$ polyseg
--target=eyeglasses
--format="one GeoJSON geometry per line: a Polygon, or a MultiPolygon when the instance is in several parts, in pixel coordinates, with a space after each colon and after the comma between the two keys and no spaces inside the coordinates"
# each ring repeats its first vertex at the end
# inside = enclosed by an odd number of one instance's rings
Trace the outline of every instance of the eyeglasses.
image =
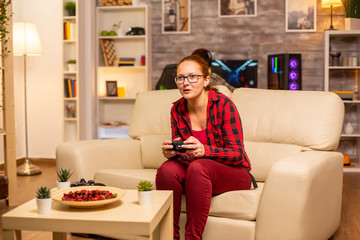
{"type": "Polygon", "coordinates": [[[189,82],[190,83],[194,83],[198,82],[199,78],[203,76],[204,75],[189,74],[191,75],[185,76],[177,76],[174,78],[176,83],[179,84],[183,84],[185,81],[186,78],[189,82]]]}

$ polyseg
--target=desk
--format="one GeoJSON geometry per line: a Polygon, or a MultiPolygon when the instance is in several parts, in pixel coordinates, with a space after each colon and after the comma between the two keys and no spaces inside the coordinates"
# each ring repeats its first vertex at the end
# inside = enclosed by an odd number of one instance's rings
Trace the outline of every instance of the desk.
{"type": "Polygon", "coordinates": [[[172,191],[153,191],[152,205],[146,206],[140,206],[138,202],[137,190],[125,190],[126,194],[121,200],[99,208],[87,209],[72,208],[66,205],[53,201],[51,214],[37,214],[36,199],[31,200],[2,215],[2,228],[3,239],[10,240],[21,239],[21,230],[44,231],[48,231],[53,232],[53,240],[65,240],[67,232],[87,233],[110,236],[127,235],[136,235],[138,240],[153,240],[153,230],[159,225],[160,229],[160,240],[173,240],[173,200],[172,191]]]}

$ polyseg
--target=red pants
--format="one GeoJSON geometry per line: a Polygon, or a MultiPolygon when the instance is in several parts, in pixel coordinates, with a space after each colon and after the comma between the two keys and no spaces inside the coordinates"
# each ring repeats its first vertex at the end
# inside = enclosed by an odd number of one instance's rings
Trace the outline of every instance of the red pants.
{"type": "Polygon", "coordinates": [[[174,239],[180,239],[179,230],[179,222],[182,194],[186,193],[187,220],[185,232],[185,240],[201,239],[205,226],[209,212],[212,195],[220,194],[228,191],[237,190],[243,190],[250,189],[251,185],[251,179],[247,171],[240,167],[233,167],[208,159],[199,159],[189,164],[174,160],[168,160],[163,163],[157,171],[156,182],[156,188],[160,190],[173,190],[174,202],[174,239]]]}

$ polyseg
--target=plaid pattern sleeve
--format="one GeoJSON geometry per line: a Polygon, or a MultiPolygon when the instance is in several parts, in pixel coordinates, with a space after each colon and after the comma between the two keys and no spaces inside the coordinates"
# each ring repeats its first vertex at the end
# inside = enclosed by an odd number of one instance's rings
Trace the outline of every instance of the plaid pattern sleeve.
{"type": "Polygon", "coordinates": [[[208,121],[207,125],[208,145],[205,145],[205,158],[210,158],[228,165],[238,165],[246,167],[250,172],[250,163],[243,144],[243,134],[240,116],[236,107],[230,99],[221,94],[217,96],[217,100],[215,102],[216,96],[212,96],[213,102],[208,105],[208,121]]]}
{"type": "MultiPolygon", "coordinates": [[[[187,140],[187,135],[190,136],[190,132],[188,128],[181,128],[180,130],[179,126],[183,126],[181,115],[178,112],[179,104],[180,106],[179,101],[174,104],[174,105],[171,110],[171,124],[172,136],[172,140],[173,140],[180,137],[180,138],[183,142],[186,138],[187,140]],[[183,133],[187,133],[186,136],[184,137],[183,133]]],[[[189,162],[192,160],[190,156],[186,153],[177,153],[177,155],[171,158],[176,160],[189,162]]]]}

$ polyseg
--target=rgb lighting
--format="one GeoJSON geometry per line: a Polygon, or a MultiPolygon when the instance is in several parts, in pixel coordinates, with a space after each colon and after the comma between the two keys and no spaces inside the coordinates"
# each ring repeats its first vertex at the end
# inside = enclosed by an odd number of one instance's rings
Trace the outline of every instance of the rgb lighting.
{"type": "Polygon", "coordinates": [[[290,59],[289,61],[289,65],[290,69],[296,69],[298,67],[298,63],[299,64],[297,59],[290,59]]]}

